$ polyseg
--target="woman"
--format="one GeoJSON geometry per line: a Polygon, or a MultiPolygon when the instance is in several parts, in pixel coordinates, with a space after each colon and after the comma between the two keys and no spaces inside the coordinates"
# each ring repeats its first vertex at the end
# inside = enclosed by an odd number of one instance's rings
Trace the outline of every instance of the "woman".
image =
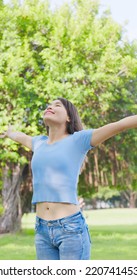
{"type": "Polygon", "coordinates": [[[79,205],[77,195],[77,189],[78,177],[80,172],[81,166],[88,151],[113,136],[127,129],[137,127],[137,115],[128,117],[121,120],[96,129],[91,129],[83,130],[81,122],[77,110],[71,102],[63,98],[58,98],[49,105],[44,112],[43,120],[46,127],[48,136],[43,135],[31,137],[21,132],[13,132],[10,126],[1,137],[7,137],[27,147],[33,151],[32,163],[33,185],[33,194],[32,203],[36,205],[36,232],[35,239],[37,259],[42,260],[86,260],[90,259],[90,248],[91,242],[88,228],[79,205]]]}

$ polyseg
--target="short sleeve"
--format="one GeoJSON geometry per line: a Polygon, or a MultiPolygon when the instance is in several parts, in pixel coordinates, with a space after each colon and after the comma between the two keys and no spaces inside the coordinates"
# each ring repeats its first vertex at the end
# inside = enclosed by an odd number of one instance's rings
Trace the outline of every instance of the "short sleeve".
{"type": "Polygon", "coordinates": [[[92,149],[95,148],[90,144],[91,142],[92,136],[94,129],[87,129],[85,130],[85,129],[77,132],[74,132],[74,138],[76,142],[76,143],[79,147],[80,149],[83,153],[87,152],[92,149]]]}
{"type": "Polygon", "coordinates": [[[32,139],[32,150],[34,153],[34,150],[38,148],[43,141],[43,140],[47,139],[47,136],[44,136],[41,135],[37,136],[33,136],[32,139]]]}

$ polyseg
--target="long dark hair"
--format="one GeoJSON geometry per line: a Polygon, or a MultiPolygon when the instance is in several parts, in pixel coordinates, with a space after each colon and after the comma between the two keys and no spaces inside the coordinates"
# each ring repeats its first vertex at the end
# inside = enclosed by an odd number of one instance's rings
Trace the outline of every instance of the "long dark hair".
{"type": "MultiPolygon", "coordinates": [[[[60,100],[64,106],[67,112],[68,116],[70,120],[70,122],[67,122],[66,127],[67,132],[68,134],[72,134],[77,131],[83,130],[83,128],[82,123],[77,110],[75,106],[68,100],[64,98],[60,97],[58,97],[57,100],[60,100]]],[[[49,128],[50,127],[46,126],[47,132],[49,135],[49,128]]]]}

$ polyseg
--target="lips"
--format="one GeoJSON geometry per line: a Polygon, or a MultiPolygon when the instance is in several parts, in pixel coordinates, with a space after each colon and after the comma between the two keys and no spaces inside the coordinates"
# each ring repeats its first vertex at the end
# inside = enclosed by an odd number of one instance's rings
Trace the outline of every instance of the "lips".
{"type": "Polygon", "coordinates": [[[55,114],[53,111],[50,110],[46,111],[45,115],[46,114],[50,113],[51,114],[55,114]]]}

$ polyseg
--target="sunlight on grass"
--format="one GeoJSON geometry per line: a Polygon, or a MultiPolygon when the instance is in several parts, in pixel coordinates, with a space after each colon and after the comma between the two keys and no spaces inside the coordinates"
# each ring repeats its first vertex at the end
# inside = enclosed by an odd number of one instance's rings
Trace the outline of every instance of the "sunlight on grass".
{"type": "Polygon", "coordinates": [[[88,224],[91,225],[130,225],[137,224],[137,208],[131,209],[128,208],[124,209],[119,208],[115,209],[104,209],[98,210],[84,211],[84,214],[86,218],[88,224]]]}

